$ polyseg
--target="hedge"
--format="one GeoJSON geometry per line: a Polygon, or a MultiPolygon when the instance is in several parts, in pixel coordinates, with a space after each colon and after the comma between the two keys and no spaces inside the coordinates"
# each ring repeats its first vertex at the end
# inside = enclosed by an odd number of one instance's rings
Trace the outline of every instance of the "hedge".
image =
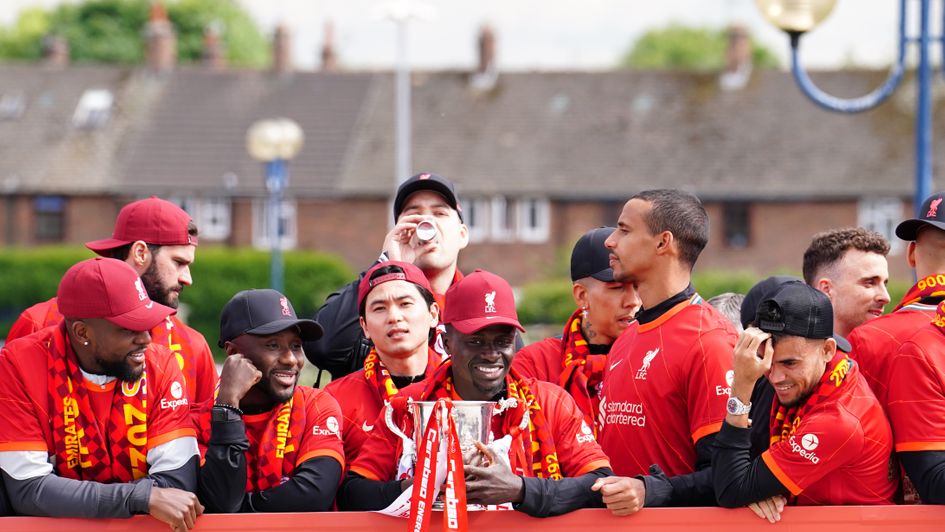
{"type": "MultiPolygon", "coordinates": [[[[524,325],[544,324],[563,324],[575,310],[575,304],[572,295],[572,284],[569,278],[561,278],[533,282],[522,287],[518,297],[520,319],[524,325]]],[[[695,272],[692,283],[700,295],[707,299],[725,292],[745,293],[758,281],[766,277],[744,272],[714,271],[695,272]]],[[[910,287],[911,283],[899,281],[890,281],[888,288],[892,302],[886,306],[886,312],[890,311],[910,287]]],[[[790,272],[785,275],[798,275],[790,272]]]]}
{"type": "MultiPolygon", "coordinates": [[[[237,292],[244,289],[267,287],[269,278],[269,257],[267,252],[250,249],[200,246],[191,270],[195,283],[181,292],[182,312],[188,324],[200,331],[213,347],[218,335],[219,313],[226,302],[237,292]]],[[[12,323],[23,309],[54,296],[61,277],[72,264],[92,256],[87,249],[75,247],[48,247],[23,249],[6,248],[0,255],[0,290],[0,336],[5,337],[12,323]]],[[[334,255],[314,252],[293,251],[284,254],[285,272],[285,291],[300,317],[311,317],[329,293],[353,279],[355,275],[343,260],[334,255]]]]}

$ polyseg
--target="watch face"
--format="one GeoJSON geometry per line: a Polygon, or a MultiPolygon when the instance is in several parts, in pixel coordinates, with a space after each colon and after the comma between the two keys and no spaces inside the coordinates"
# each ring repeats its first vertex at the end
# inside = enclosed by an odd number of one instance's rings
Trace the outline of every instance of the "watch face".
{"type": "Polygon", "coordinates": [[[728,413],[734,415],[741,415],[749,413],[750,409],[750,402],[748,405],[741,403],[741,401],[734,397],[730,397],[727,402],[726,408],[728,413]]]}

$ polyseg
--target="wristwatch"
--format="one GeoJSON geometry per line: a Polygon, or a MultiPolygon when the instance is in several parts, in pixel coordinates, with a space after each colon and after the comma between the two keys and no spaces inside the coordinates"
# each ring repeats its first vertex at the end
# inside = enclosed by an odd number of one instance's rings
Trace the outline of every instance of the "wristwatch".
{"type": "Polygon", "coordinates": [[[726,410],[728,414],[737,416],[750,414],[751,403],[744,403],[736,397],[730,396],[726,404],[726,410]]]}

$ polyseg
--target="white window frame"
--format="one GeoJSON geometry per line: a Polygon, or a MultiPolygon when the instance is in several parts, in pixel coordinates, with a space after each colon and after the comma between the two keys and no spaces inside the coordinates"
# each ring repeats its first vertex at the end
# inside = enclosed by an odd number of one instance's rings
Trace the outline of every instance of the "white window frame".
{"type": "Polygon", "coordinates": [[[509,209],[509,205],[512,200],[504,196],[495,196],[491,198],[490,211],[490,235],[492,241],[501,242],[505,242],[512,241],[515,235],[516,223],[515,219],[516,217],[515,208],[509,209]],[[507,219],[507,214],[511,214],[512,220],[507,219]]]}
{"type": "Polygon", "coordinates": [[[463,218],[468,230],[470,242],[482,242],[488,239],[490,230],[491,204],[489,198],[477,197],[471,197],[469,198],[461,198],[460,201],[463,208],[463,218]]]}
{"type": "Polygon", "coordinates": [[[85,129],[97,129],[103,127],[110,119],[115,97],[109,89],[87,89],[82,95],[78,103],[73,116],[73,124],[76,128],[85,129]]]}
{"type": "Polygon", "coordinates": [[[548,240],[550,232],[550,203],[546,198],[530,197],[526,197],[517,201],[518,238],[524,242],[533,243],[542,243],[548,240]],[[530,223],[530,211],[533,206],[535,209],[536,223],[533,227],[530,223]]]}
{"type": "Polygon", "coordinates": [[[903,203],[900,198],[890,197],[864,197],[859,200],[857,207],[858,226],[878,232],[888,240],[890,245],[889,256],[897,256],[903,253],[906,246],[904,242],[895,235],[895,228],[903,218],[903,203]]]}
{"type": "MultiPolygon", "coordinates": [[[[268,198],[253,200],[253,246],[259,249],[271,249],[267,226],[269,203],[268,198]]],[[[285,231],[280,237],[279,247],[283,250],[291,250],[296,248],[298,236],[297,229],[297,206],[295,200],[283,199],[281,206],[281,214],[285,231]]]]}

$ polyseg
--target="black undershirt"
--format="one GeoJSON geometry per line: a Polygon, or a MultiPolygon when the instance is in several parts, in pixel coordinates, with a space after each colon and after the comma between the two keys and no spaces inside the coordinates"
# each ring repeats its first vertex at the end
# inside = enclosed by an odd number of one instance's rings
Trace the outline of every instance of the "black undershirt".
{"type": "Polygon", "coordinates": [[[642,325],[653,321],[659,318],[669,310],[678,304],[691,298],[696,292],[693,286],[689,284],[686,289],[649,309],[645,309],[641,307],[636,316],[637,321],[642,325]]]}
{"type": "Polygon", "coordinates": [[[424,380],[426,376],[423,374],[419,375],[413,376],[399,376],[391,375],[392,382],[398,389],[402,389],[414,383],[424,380]]]}

